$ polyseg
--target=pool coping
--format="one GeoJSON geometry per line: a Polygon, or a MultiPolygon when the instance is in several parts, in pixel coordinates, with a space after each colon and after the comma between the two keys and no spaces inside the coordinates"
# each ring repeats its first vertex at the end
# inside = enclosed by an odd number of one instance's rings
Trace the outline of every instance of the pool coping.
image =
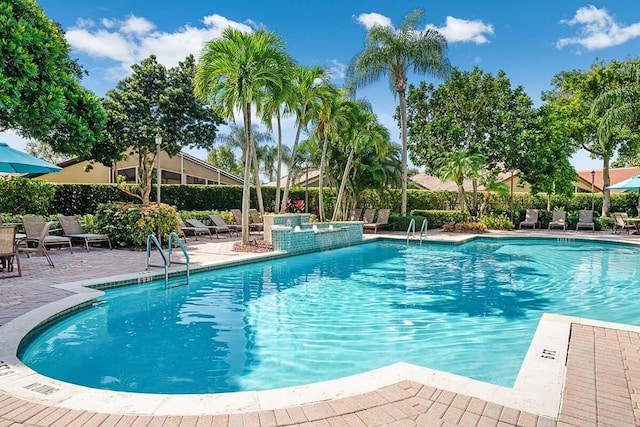
{"type": "MultiPolygon", "coordinates": [[[[55,286],[71,291],[73,295],[31,311],[3,325],[0,331],[0,390],[18,398],[47,405],[72,409],[135,415],[214,415],[286,408],[361,394],[406,380],[412,381],[544,416],[558,419],[566,371],[565,364],[569,342],[571,323],[640,332],[640,327],[552,314],[543,314],[530,345],[513,388],[504,387],[441,371],[401,362],[382,368],[343,378],[300,386],[272,390],[209,394],[183,394],[179,395],[117,392],[95,389],[48,378],[33,371],[20,362],[16,355],[20,342],[29,332],[62,313],[100,297],[103,292],[94,288],[100,284],[131,283],[144,283],[164,276],[150,271],[99,279],[78,281],[55,286]]],[[[243,257],[230,262],[226,260],[206,264],[192,271],[202,271],[290,256],[282,253],[268,253],[243,257]]],[[[530,238],[525,236],[491,236],[477,235],[455,240],[460,244],[480,238],[530,238]]],[[[172,268],[172,275],[181,274],[185,267],[172,268]]],[[[601,238],[571,238],[571,240],[587,240],[608,241],[601,238]]],[[[366,240],[386,240],[390,236],[376,236],[366,240]]],[[[557,239],[553,237],[535,236],[534,239],[557,239]]],[[[611,240],[617,244],[636,244],[611,240]]],[[[428,242],[451,244],[451,241],[441,242],[428,242]]],[[[392,237],[396,241],[405,237],[392,237]]]]}

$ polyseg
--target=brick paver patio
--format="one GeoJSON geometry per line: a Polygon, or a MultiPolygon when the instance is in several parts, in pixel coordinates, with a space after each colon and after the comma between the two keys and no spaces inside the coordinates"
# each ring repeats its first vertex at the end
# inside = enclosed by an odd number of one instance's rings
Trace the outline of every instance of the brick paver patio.
{"type": "MultiPolygon", "coordinates": [[[[118,426],[181,426],[257,426],[297,425],[314,426],[479,426],[505,427],[510,426],[640,426],[640,335],[632,332],[573,324],[566,366],[567,372],[560,415],[557,421],[511,408],[411,381],[405,381],[364,394],[285,409],[223,415],[201,416],[141,416],[98,413],[51,407],[16,398],[0,392],[0,427],[16,426],[118,426]]],[[[88,253],[78,248],[72,255],[66,250],[52,251],[52,258],[57,267],[51,269],[41,257],[23,258],[24,276],[20,278],[0,280],[0,326],[32,309],[67,296],[70,292],[50,286],[71,281],[98,278],[143,271],[146,265],[145,252],[93,248],[88,253]]],[[[202,239],[198,242],[189,241],[188,249],[195,264],[216,259],[232,259],[238,255],[230,252],[232,242],[228,239],[213,242],[202,239]]]]}

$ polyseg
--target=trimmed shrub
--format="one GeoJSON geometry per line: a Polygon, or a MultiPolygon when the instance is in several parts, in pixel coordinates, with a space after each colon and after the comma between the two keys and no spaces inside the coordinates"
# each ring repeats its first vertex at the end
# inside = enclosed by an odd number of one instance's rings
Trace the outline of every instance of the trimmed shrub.
{"type": "MultiPolygon", "coordinates": [[[[389,220],[390,223],[394,224],[395,230],[398,231],[403,231],[407,230],[412,219],[414,219],[415,223],[416,231],[419,231],[421,227],[424,220],[428,218],[420,215],[408,215],[404,217],[396,214],[391,214],[389,220]]],[[[433,228],[430,222],[428,224],[428,228],[433,228]]]]}
{"type": "Polygon", "coordinates": [[[514,226],[513,222],[504,214],[490,214],[488,215],[481,215],[479,218],[479,222],[485,225],[488,229],[503,230],[513,230],[514,226]]]}
{"type": "Polygon", "coordinates": [[[16,177],[11,179],[0,179],[0,212],[13,215],[25,215],[29,214],[42,215],[46,215],[50,206],[56,206],[53,202],[56,189],[52,184],[44,181],[20,177],[16,177]]]}
{"type": "Polygon", "coordinates": [[[413,210],[410,215],[416,215],[424,217],[429,221],[429,228],[438,228],[443,227],[444,224],[449,223],[466,222],[470,220],[470,217],[468,213],[463,214],[459,211],[449,210],[413,210]]]}
{"type": "Polygon", "coordinates": [[[137,247],[145,245],[148,234],[155,234],[159,227],[163,243],[167,241],[169,233],[178,230],[178,222],[177,213],[174,207],[162,203],[159,210],[156,204],[148,205],[137,205],[121,203],[114,204],[103,204],[99,206],[95,217],[96,225],[99,232],[110,236],[114,244],[125,247],[133,246],[137,247]]]}

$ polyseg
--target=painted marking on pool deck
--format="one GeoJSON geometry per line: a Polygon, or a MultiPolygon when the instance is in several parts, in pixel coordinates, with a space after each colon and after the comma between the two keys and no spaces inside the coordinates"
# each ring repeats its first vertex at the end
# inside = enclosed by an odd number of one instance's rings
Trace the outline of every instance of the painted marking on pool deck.
{"type": "Polygon", "coordinates": [[[554,350],[543,349],[541,354],[540,357],[544,359],[555,360],[556,360],[557,356],[557,352],[558,351],[554,350]]]}
{"type": "Polygon", "coordinates": [[[9,365],[5,362],[1,360],[0,361],[0,378],[14,374],[16,371],[12,369],[10,365],[9,365]]]}
{"type": "Polygon", "coordinates": [[[36,382],[23,387],[23,389],[27,390],[43,395],[47,396],[52,394],[60,390],[60,389],[51,386],[36,382]]]}

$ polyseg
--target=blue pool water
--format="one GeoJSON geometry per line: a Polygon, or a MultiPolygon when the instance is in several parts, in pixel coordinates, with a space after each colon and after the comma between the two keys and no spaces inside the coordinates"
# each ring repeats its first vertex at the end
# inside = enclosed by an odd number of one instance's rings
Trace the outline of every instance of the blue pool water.
{"type": "Polygon", "coordinates": [[[272,389],[337,378],[403,361],[512,387],[542,313],[549,312],[640,325],[639,253],[637,248],[590,242],[559,243],[554,240],[480,240],[462,245],[425,244],[421,246],[385,241],[191,275],[190,285],[165,290],[162,281],[109,290],[102,299],[105,303],[76,313],[45,330],[20,351],[22,361],[36,371],[53,378],[97,388],[137,392],[170,393],[198,393],[272,389]]]}

